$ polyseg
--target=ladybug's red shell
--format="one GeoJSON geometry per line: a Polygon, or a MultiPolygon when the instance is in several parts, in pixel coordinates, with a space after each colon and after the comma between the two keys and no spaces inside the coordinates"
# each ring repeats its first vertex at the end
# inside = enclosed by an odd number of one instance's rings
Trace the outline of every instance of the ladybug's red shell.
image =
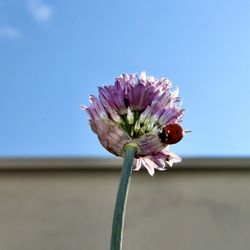
{"type": "Polygon", "coordinates": [[[182,139],[184,135],[184,131],[180,125],[176,123],[172,123],[174,124],[170,124],[163,128],[162,134],[163,132],[164,134],[164,142],[168,144],[173,144],[177,143],[182,139]]]}

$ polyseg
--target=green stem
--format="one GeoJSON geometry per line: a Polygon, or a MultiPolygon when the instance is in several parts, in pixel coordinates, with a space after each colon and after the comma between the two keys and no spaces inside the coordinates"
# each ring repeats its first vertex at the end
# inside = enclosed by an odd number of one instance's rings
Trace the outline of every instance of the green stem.
{"type": "Polygon", "coordinates": [[[127,196],[129,185],[131,175],[133,166],[133,162],[134,156],[136,152],[136,146],[132,144],[130,144],[125,147],[125,156],[123,164],[119,186],[117,194],[116,203],[114,213],[112,229],[112,234],[111,241],[110,250],[121,250],[122,248],[122,243],[123,227],[124,223],[125,211],[127,196]]]}

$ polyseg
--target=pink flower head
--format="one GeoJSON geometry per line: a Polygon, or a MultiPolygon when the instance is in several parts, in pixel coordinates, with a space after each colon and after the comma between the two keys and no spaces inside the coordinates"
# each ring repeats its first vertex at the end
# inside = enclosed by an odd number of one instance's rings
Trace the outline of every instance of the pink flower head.
{"type": "Polygon", "coordinates": [[[154,174],[154,169],[162,170],[166,170],[166,162],[170,167],[175,162],[180,162],[181,158],[168,151],[168,141],[162,138],[162,134],[166,125],[181,122],[184,110],[180,108],[180,98],[178,95],[178,89],[171,91],[171,82],[165,78],[157,79],[151,76],[147,76],[143,71],[139,77],[135,74],[130,75],[124,74],[116,78],[114,85],[110,85],[99,87],[99,99],[91,95],[90,98],[91,105],[89,107],[82,105],[82,109],[87,112],[90,118],[89,122],[92,129],[97,135],[102,145],[110,152],[118,156],[124,157],[124,148],[128,143],[136,145],[137,149],[136,155],[137,163],[134,170],[139,170],[143,164],[151,176],[154,174]]]}

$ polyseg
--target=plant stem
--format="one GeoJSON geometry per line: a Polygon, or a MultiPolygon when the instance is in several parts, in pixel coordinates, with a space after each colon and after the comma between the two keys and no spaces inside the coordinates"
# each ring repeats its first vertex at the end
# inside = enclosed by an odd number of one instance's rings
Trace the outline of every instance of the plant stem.
{"type": "Polygon", "coordinates": [[[131,144],[130,144],[125,147],[125,156],[122,169],[119,186],[116,199],[116,203],[114,213],[112,229],[112,234],[111,241],[110,250],[121,250],[122,248],[122,240],[124,221],[125,214],[125,210],[129,185],[131,175],[133,166],[133,160],[137,149],[135,145],[131,144]]]}

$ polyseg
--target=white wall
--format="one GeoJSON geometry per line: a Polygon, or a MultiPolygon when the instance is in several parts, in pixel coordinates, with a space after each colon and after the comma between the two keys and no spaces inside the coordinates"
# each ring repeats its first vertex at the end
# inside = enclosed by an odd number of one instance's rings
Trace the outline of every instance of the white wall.
{"type": "MultiPolygon", "coordinates": [[[[133,173],[128,201],[124,240],[124,250],[151,250],[155,249],[186,250],[248,250],[250,245],[250,171],[170,171],[166,172],[157,172],[153,178],[144,172],[133,173]]],[[[114,203],[119,179],[119,171],[99,171],[51,172],[47,171],[27,172],[0,172],[0,250],[88,250],[109,249],[109,243],[114,203]]]]}

